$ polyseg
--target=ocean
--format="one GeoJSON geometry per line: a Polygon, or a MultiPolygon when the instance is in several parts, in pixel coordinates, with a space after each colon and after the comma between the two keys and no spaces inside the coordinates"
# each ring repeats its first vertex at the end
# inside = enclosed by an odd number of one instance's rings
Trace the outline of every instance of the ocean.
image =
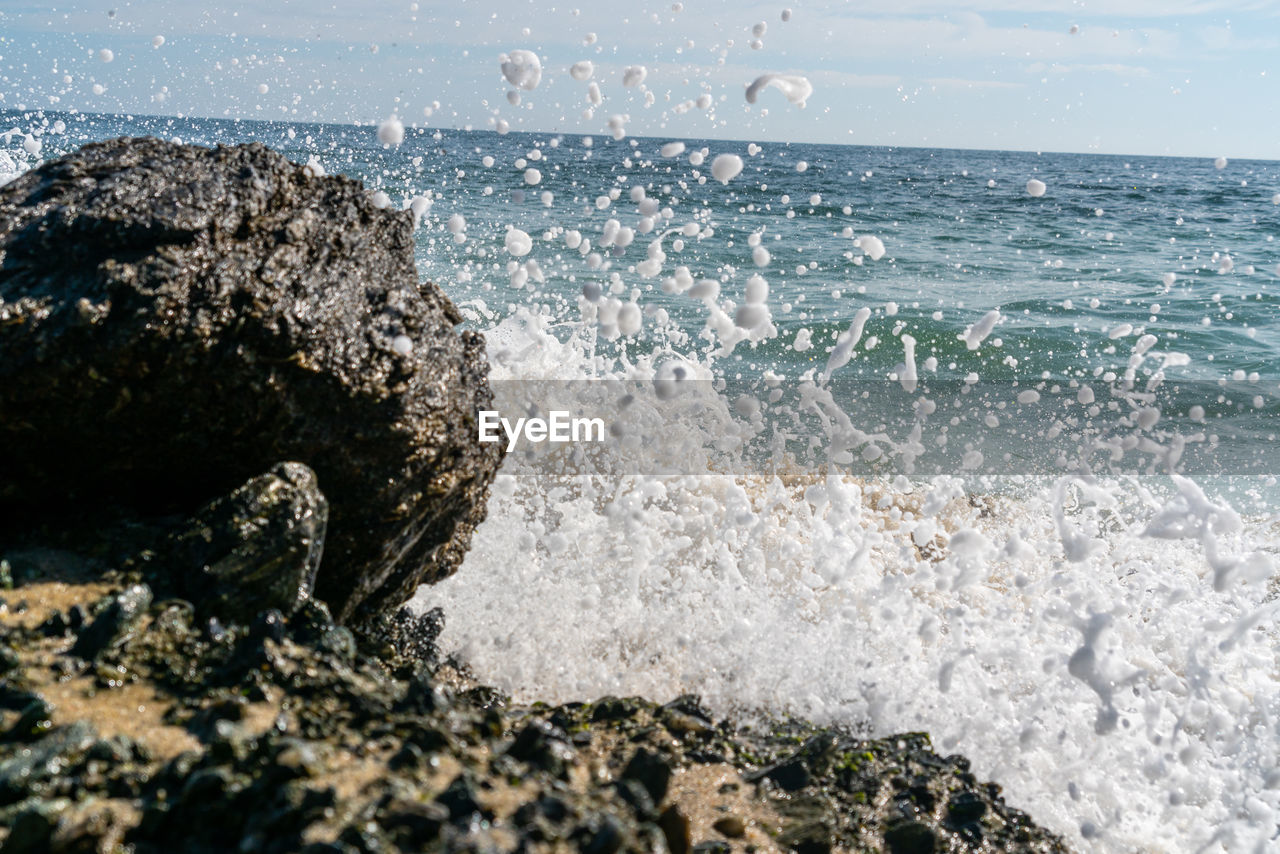
{"type": "Polygon", "coordinates": [[[1280,251],[1280,162],[868,147],[408,129],[401,144],[382,145],[376,126],[0,112],[0,179],[96,139],[147,134],[205,145],[261,141],[316,170],[360,178],[384,206],[414,213],[420,274],[442,287],[489,343],[493,386],[503,410],[593,409],[611,426],[603,447],[512,452],[493,490],[488,517],[458,575],[418,594],[417,605],[446,609],[445,647],[485,679],[522,699],[560,702],[616,694],[666,699],[697,692],[718,712],[794,714],[877,733],[928,730],[939,753],[961,752],[1014,803],[1085,851],[1263,850],[1275,844],[1280,796],[1280,678],[1276,655],[1277,454],[1280,251]]]}

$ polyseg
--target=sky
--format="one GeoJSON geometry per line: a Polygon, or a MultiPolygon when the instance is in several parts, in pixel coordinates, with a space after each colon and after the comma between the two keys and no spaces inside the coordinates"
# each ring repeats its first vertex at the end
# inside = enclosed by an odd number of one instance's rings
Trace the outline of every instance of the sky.
{"type": "Polygon", "coordinates": [[[934,0],[785,0],[767,3],[688,0],[662,2],[354,0],[237,0],[203,3],[172,0],[92,0],[38,5],[28,0],[0,0],[0,109],[44,109],[375,124],[394,114],[406,125],[685,138],[1280,159],[1280,0],[1232,3],[1215,0],[991,0],[965,5],[934,0]],[[763,73],[805,77],[813,88],[802,107],[771,86],[749,104],[745,88],[763,73]],[[502,57],[520,49],[536,53],[543,71],[536,88],[514,88],[502,72],[502,57]],[[593,63],[591,78],[577,80],[568,69],[580,60],[593,63]],[[625,87],[627,68],[644,66],[644,80],[625,87]],[[592,82],[600,89],[599,106],[589,101],[592,82]]]}

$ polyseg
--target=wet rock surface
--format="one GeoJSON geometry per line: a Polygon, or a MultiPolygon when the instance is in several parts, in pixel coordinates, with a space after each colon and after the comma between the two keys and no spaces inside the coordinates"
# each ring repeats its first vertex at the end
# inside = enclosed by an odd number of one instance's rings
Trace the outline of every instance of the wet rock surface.
{"type": "Polygon", "coordinates": [[[325,570],[316,579],[317,590],[341,621],[358,623],[406,600],[418,585],[454,572],[484,511],[484,498],[502,451],[475,441],[477,411],[490,403],[483,343],[476,333],[454,331],[461,318],[441,290],[416,278],[410,213],[376,209],[359,183],[340,177],[317,177],[259,144],[208,149],[147,139],[122,139],[87,146],[0,187],[0,484],[0,523],[19,531],[49,517],[70,518],[89,508],[120,506],[146,513],[187,515],[284,461],[309,465],[329,503],[325,570]]]}
{"type": "MultiPolygon", "coordinates": [[[[0,682],[0,852],[62,850],[329,852],[422,851],[672,851],[676,854],[775,851],[1064,851],[1062,842],[1003,801],[998,786],[977,780],[964,757],[937,755],[923,733],[878,739],[792,720],[719,720],[690,696],[662,706],[636,697],[557,706],[515,704],[430,650],[442,618],[401,613],[387,620],[380,645],[370,640],[359,644],[318,599],[309,599],[289,616],[270,608],[247,620],[204,618],[189,601],[149,597],[136,570],[109,572],[91,585],[61,584],[56,610],[38,624],[4,621],[0,647],[11,662],[0,682]]],[[[53,581],[29,561],[12,570],[14,587],[0,593],[5,613],[42,598],[53,581]]]]}
{"type": "Polygon", "coordinates": [[[200,604],[208,614],[250,621],[258,612],[274,608],[291,615],[311,596],[323,552],[329,502],[319,490],[315,473],[300,463],[283,463],[221,498],[214,500],[172,531],[154,550],[144,550],[133,562],[148,575],[170,582],[180,596],[200,604]]]}

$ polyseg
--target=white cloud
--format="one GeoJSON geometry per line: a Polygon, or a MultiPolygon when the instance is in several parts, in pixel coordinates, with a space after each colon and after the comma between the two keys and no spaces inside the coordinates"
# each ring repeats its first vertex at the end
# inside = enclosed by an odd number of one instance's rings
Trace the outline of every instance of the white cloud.
{"type": "MultiPolygon", "coordinates": [[[[1084,27],[1090,19],[1121,18],[1164,18],[1203,15],[1219,13],[1233,14],[1250,12],[1280,14],[1280,0],[1256,0],[1249,2],[1234,0],[1116,0],[1084,6],[1077,0],[979,0],[968,8],[977,13],[1010,12],[1029,14],[1057,13],[1065,16],[1084,27]]],[[[954,13],[957,4],[943,0],[896,0],[882,3],[859,3],[856,8],[859,15],[917,15],[954,13]]],[[[817,13],[837,15],[850,10],[850,6],[841,0],[816,0],[807,4],[803,11],[807,16],[817,13]]]]}
{"type": "Polygon", "coordinates": [[[1053,63],[1049,64],[1038,62],[1025,67],[1026,72],[1035,74],[1108,73],[1128,77],[1148,77],[1153,74],[1148,67],[1116,63],[1074,64],[1053,63]]]}
{"type": "Polygon", "coordinates": [[[936,89],[959,90],[1006,89],[1018,89],[1027,88],[1025,83],[990,80],[955,78],[928,78],[923,82],[927,85],[936,89]]]}

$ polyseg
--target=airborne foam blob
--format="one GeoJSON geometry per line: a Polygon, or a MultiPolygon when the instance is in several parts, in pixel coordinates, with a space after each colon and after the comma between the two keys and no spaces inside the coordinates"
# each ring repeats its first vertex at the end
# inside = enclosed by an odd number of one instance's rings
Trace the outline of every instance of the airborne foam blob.
{"type": "Polygon", "coordinates": [[[377,137],[380,143],[386,146],[398,145],[402,143],[404,139],[405,131],[403,124],[397,117],[393,115],[380,124],[377,131],[377,137]]]}
{"type": "Polygon", "coordinates": [[[879,238],[872,235],[865,235],[858,239],[858,244],[865,254],[870,257],[872,261],[879,261],[885,254],[886,250],[884,244],[879,238]]]}
{"type": "Polygon", "coordinates": [[[837,337],[837,342],[821,375],[819,382],[824,385],[830,378],[833,372],[848,363],[852,357],[854,349],[862,337],[865,325],[871,314],[871,310],[865,306],[858,309],[849,327],[837,337]]]}
{"type": "Polygon", "coordinates": [[[1037,179],[1032,178],[1026,184],[1026,190],[1029,195],[1033,197],[1042,197],[1045,193],[1047,188],[1045,183],[1037,179]]]}
{"type": "Polygon", "coordinates": [[[523,49],[517,49],[500,55],[499,59],[501,71],[506,80],[513,86],[527,90],[533,90],[538,86],[541,80],[542,72],[541,62],[534,52],[523,49]]]}
{"type": "Polygon", "coordinates": [[[640,85],[645,79],[647,75],[647,68],[642,65],[633,65],[626,68],[623,73],[622,82],[624,87],[634,87],[640,85]]]}
{"type": "Polygon", "coordinates": [[[915,353],[916,340],[910,335],[904,334],[901,338],[904,348],[904,366],[899,376],[899,380],[903,390],[909,394],[914,393],[918,386],[918,377],[915,353]]]}
{"type": "Polygon", "coordinates": [[[165,44],[165,37],[162,35],[156,35],[152,41],[153,48],[158,48],[165,44]]]}
{"type": "Polygon", "coordinates": [[[713,159],[711,170],[713,177],[726,185],[741,172],[744,166],[742,159],[739,155],[726,153],[718,155],[713,159]]]}
{"type": "Polygon", "coordinates": [[[661,148],[660,151],[661,156],[669,158],[676,157],[683,153],[686,148],[685,143],[680,141],[675,141],[664,144],[661,148]]]}
{"type": "Polygon", "coordinates": [[[522,230],[515,228],[510,228],[507,232],[505,236],[504,242],[507,252],[514,256],[519,257],[526,255],[532,250],[532,240],[529,234],[522,230]]]}
{"type": "Polygon", "coordinates": [[[1003,315],[997,310],[990,310],[982,318],[967,328],[961,339],[965,341],[968,350],[976,350],[980,345],[990,334],[1003,315]]]}
{"type": "Polygon", "coordinates": [[[103,47],[98,53],[98,58],[104,63],[108,63],[112,62],[114,58],[114,54],[112,50],[103,47]]]}
{"type": "Polygon", "coordinates": [[[584,60],[574,63],[569,70],[571,76],[575,81],[584,82],[592,77],[594,73],[594,66],[592,62],[584,60]]]}
{"type": "Polygon", "coordinates": [[[768,73],[758,77],[747,87],[745,95],[747,102],[755,104],[762,89],[772,86],[782,92],[790,103],[796,104],[802,108],[806,105],[807,98],[813,94],[813,87],[809,80],[803,76],[768,73]]]}
{"type": "Polygon", "coordinates": [[[626,336],[633,336],[639,333],[642,327],[642,313],[640,308],[635,302],[628,302],[620,306],[615,321],[619,332],[626,336]]]}
{"type": "Polygon", "coordinates": [[[1227,158],[1223,156],[1218,156],[1214,161],[1214,165],[1215,169],[1220,170],[1225,169],[1228,164],[1227,158]]]}

